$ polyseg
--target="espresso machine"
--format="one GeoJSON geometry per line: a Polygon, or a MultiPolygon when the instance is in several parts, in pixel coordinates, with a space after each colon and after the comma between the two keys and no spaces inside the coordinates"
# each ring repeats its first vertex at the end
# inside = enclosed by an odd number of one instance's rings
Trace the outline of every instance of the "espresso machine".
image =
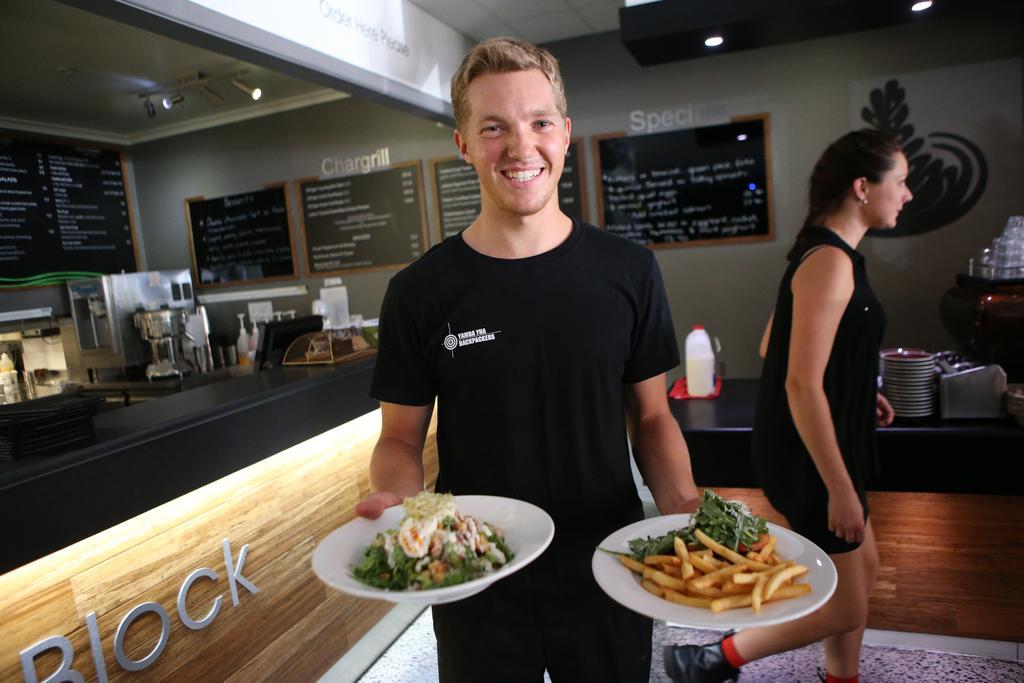
{"type": "Polygon", "coordinates": [[[79,361],[92,374],[99,375],[102,370],[116,369],[122,371],[136,367],[146,367],[146,377],[180,376],[192,371],[193,363],[189,358],[189,350],[208,343],[187,334],[187,323],[195,311],[191,273],[187,269],[106,275],[96,278],[74,280],[67,283],[79,361]]]}

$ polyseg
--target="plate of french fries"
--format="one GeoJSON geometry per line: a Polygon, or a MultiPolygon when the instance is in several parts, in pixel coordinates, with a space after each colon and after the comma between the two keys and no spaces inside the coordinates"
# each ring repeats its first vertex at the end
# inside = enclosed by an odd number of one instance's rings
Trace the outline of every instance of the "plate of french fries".
{"type": "Polygon", "coordinates": [[[722,629],[772,625],[797,619],[817,609],[831,597],[838,582],[835,567],[827,554],[810,541],[787,529],[768,523],[768,539],[758,551],[737,552],[712,539],[698,527],[694,533],[697,543],[687,545],[678,537],[673,540],[673,552],[636,558],[630,551],[629,541],[646,536],[661,536],[690,525],[690,514],[677,514],[643,520],[625,527],[608,536],[595,551],[591,565],[598,585],[613,599],[629,609],[652,618],[694,628],[722,629]]]}

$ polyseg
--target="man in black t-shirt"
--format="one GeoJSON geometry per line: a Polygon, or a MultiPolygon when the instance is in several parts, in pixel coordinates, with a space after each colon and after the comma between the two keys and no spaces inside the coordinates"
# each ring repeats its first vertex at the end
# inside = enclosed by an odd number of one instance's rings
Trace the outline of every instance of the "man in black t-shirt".
{"type": "Polygon", "coordinates": [[[370,467],[374,492],[357,507],[358,514],[371,518],[423,488],[422,448],[435,397],[438,407],[439,491],[514,497],[543,507],[555,520],[555,538],[547,551],[527,567],[469,599],[433,608],[442,681],[537,681],[546,669],[554,680],[645,681],[649,679],[652,622],[617,605],[597,587],[589,565],[596,545],[609,533],[643,517],[629,462],[627,415],[635,458],[662,514],[693,511],[698,502],[685,443],[667,404],[664,372],[678,364],[678,351],[660,272],[650,250],[568,218],[559,209],[557,190],[571,131],[558,64],[548,52],[522,41],[495,38],[475,46],[451,81],[460,156],[475,167],[481,185],[481,214],[467,230],[442,242],[391,280],[382,308],[379,350],[371,394],[381,401],[383,425],[370,467]]]}

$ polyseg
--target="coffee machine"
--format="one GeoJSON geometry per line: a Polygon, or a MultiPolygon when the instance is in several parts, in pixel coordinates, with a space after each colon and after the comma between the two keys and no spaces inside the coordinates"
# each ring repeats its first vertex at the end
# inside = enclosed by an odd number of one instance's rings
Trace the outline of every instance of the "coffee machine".
{"type": "Polygon", "coordinates": [[[195,312],[191,274],[189,270],[166,270],[135,273],[126,273],[69,281],[67,286],[80,364],[89,370],[122,369],[145,366],[148,378],[182,374],[191,368],[181,347],[185,338],[185,326],[190,314],[195,312]]]}

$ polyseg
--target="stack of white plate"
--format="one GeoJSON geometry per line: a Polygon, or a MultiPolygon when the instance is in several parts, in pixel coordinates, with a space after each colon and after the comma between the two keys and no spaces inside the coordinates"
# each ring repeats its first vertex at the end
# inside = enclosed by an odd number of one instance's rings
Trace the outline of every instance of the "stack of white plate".
{"type": "Polygon", "coordinates": [[[936,409],[936,391],[934,367],[934,354],[921,349],[907,348],[884,349],[881,353],[881,370],[883,386],[883,392],[891,403],[896,416],[903,417],[923,417],[931,415],[936,409]]]}

